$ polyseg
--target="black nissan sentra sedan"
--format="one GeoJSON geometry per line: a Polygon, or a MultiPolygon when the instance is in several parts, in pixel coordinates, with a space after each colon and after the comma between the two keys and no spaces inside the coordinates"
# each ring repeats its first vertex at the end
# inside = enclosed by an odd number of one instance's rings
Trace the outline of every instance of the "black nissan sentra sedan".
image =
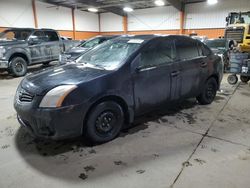
{"type": "Polygon", "coordinates": [[[198,41],[185,36],[174,36],[144,35],[142,36],[122,36],[111,40],[91,50],[79,58],[76,63],[71,63],[25,77],[20,84],[17,90],[14,102],[14,106],[17,112],[17,117],[20,124],[28,129],[31,133],[37,137],[55,139],[61,139],[80,136],[82,135],[91,141],[97,143],[101,143],[109,141],[115,138],[123,127],[134,121],[135,117],[144,114],[161,105],[167,105],[174,101],[177,101],[192,97],[196,97],[200,104],[210,104],[214,99],[219,88],[222,77],[221,72],[222,67],[220,58],[212,53],[210,49],[204,44],[198,41]]]}

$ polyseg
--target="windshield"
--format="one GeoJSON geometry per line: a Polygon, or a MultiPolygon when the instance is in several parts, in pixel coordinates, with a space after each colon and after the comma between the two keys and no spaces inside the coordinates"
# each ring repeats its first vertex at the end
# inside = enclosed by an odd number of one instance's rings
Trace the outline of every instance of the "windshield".
{"type": "Polygon", "coordinates": [[[124,60],[130,56],[131,54],[137,50],[143,41],[144,40],[139,40],[131,39],[133,40],[127,39],[118,39],[116,40],[111,40],[99,46],[88,52],[78,59],[77,62],[80,63],[90,64],[94,66],[108,70],[113,70],[117,68],[123,64],[124,60]]]}
{"type": "Polygon", "coordinates": [[[240,19],[240,14],[238,13],[232,13],[231,15],[230,24],[242,23],[243,24],[250,24],[250,12],[244,12],[246,13],[241,13],[241,17],[240,19]]]}
{"type": "Polygon", "coordinates": [[[100,44],[106,40],[105,38],[93,38],[95,39],[91,39],[85,42],[84,43],[79,45],[79,47],[88,48],[93,48],[99,44],[100,44]]]}
{"type": "Polygon", "coordinates": [[[30,35],[32,31],[30,30],[7,30],[3,32],[0,35],[0,40],[26,40],[30,35]]]}
{"type": "Polygon", "coordinates": [[[225,49],[226,47],[226,41],[224,40],[209,40],[205,42],[208,47],[213,48],[221,48],[225,49]]]}

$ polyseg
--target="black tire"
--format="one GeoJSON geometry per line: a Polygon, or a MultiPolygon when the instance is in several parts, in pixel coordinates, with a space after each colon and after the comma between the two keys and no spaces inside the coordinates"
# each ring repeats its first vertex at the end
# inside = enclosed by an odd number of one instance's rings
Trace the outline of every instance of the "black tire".
{"type": "Polygon", "coordinates": [[[206,83],[204,88],[203,89],[202,93],[197,97],[198,102],[202,105],[204,105],[211,104],[214,100],[215,99],[218,87],[218,84],[215,78],[209,78],[206,83]]]}
{"type": "Polygon", "coordinates": [[[248,82],[250,79],[250,77],[246,76],[240,76],[240,80],[244,83],[248,83],[248,82]]]}
{"type": "Polygon", "coordinates": [[[18,77],[24,76],[27,72],[27,64],[26,60],[21,57],[15,57],[11,59],[9,66],[9,70],[13,76],[18,77]]]}
{"type": "Polygon", "coordinates": [[[84,128],[84,136],[90,141],[94,143],[102,143],[107,142],[115,138],[119,133],[124,123],[124,113],[122,108],[118,103],[111,101],[105,101],[95,106],[90,112],[88,116],[86,124],[84,128]]]}
{"type": "Polygon", "coordinates": [[[238,77],[235,75],[229,75],[227,79],[228,83],[231,85],[235,85],[238,81],[238,77]]]}

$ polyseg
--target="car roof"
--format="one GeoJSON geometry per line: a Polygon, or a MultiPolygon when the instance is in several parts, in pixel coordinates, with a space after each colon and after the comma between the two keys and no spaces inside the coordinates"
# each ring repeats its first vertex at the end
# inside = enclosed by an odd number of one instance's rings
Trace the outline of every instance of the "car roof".
{"type": "Polygon", "coordinates": [[[120,38],[135,39],[140,39],[146,41],[148,41],[152,39],[159,38],[169,38],[167,37],[176,38],[188,38],[186,39],[196,40],[191,38],[191,37],[184,35],[167,35],[157,34],[153,34],[151,35],[121,35],[120,38]]]}
{"type": "Polygon", "coordinates": [[[5,30],[23,30],[36,31],[56,31],[52,29],[40,28],[39,29],[33,28],[8,28],[5,30]]]}

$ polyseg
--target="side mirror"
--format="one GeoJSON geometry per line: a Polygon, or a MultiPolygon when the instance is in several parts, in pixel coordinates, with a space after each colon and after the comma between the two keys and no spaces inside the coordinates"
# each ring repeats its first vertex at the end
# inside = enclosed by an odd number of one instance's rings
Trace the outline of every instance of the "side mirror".
{"type": "Polygon", "coordinates": [[[29,44],[32,45],[40,44],[42,41],[42,39],[36,36],[31,36],[29,39],[29,44]]]}

